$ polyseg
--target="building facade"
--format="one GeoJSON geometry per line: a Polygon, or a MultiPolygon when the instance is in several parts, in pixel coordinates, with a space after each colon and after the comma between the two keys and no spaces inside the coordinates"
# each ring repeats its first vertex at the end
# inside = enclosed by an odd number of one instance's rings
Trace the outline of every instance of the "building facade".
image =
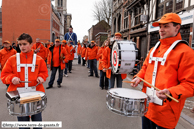
{"type": "Polygon", "coordinates": [[[104,33],[102,32],[106,32],[110,29],[110,25],[107,25],[109,24],[105,21],[103,20],[97,23],[97,24],[92,26],[88,31],[89,36],[87,37],[89,37],[89,41],[97,39],[95,37],[99,32],[104,33]]]}
{"type": "MultiPolygon", "coordinates": [[[[33,42],[35,42],[36,38],[40,38],[40,42],[45,42],[49,40],[53,41],[57,38],[61,39],[62,41],[66,28],[65,29],[66,13],[66,0],[60,0],[60,5],[56,5],[56,9],[51,3],[51,0],[28,0],[28,2],[21,0],[2,0],[2,20],[3,18],[2,24],[3,28],[2,29],[3,33],[2,40],[8,40],[11,42],[16,42],[17,38],[18,37],[23,33],[27,33],[31,35],[33,39],[33,42]],[[57,7],[60,6],[60,8],[57,7]]],[[[59,3],[59,0],[55,0],[55,2],[58,1],[59,3]]]]}
{"type": "Polygon", "coordinates": [[[159,28],[158,27],[154,27],[153,28],[152,23],[158,20],[162,17],[163,14],[172,12],[177,14],[181,17],[182,21],[181,34],[183,39],[189,42],[189,45],[194,47],[194,43],[192,43],[193,18],[194,2],[193,0],[113,0],[112,19],[112,26],[111,24],[112,37],[115,32],[119,32],[123,35],[123,39],[127,40],[131,40],[135,42],[141,53],[141,57],[145,58],[147,54],[151,47],[153,47],[159,39],[159,31],[158,33],[159,28]]]}

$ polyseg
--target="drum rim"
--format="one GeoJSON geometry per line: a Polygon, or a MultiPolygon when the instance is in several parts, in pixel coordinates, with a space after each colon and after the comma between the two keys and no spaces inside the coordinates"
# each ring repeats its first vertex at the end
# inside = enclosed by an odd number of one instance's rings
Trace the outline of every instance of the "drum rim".
{"type": "Polygon", "coordinates": [[[106,92],[109,94],[114,97],[114,96],[120,98],[125,98],[131,100],[137,100],[144,99],[148,98],[147,94],[144,93],[144,92],[137,90],[126,88],[113,88],[111,89],[110,89],[106,92]],[[145,97],[133,98],[132,96],[132,98],[128,96],[126,97],[127,96],[123,96],[117,95],[112,92],[109,91],[116,90],[118,89],[119,90],[128,90],[133,91],[139,93],[143,95],[145,95],[145,97]]]}

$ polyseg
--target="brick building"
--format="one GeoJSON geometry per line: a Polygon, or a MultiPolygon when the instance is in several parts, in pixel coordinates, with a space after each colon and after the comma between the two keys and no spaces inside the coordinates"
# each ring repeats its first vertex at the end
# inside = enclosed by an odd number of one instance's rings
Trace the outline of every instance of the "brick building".
{"type": "Polygon", "coordinates": [[[89,41],[94,40],[95,40],[95,35],[96,35],[100,32],[106,32],[110,29],[110,25],[107,25],[109,24],[105,21],[103,20],[99,22],[95,25],[94,25],[88,30],[89,36],[88,35],[89,41]]]}
{"type": "MultiPolygon", "coordinates": [[[[50,0],[30,0],[26,1],[22,0],[2,0],[2,19],[3,19],[2,23],[3,29],[2,27],[3,32],[3,36],[2,38],[4,42],[4,40],[8,40],[11,42],[16,42],[16,38],[23,33],[28,33],[32,36],[34,43],[36,38],[40,38],[41,42],[45,42],[49,40],[53,41],[57,38],[63,39],[63,37],[65,30],[64,26],[65,22],[65,13],[64,15],[62,10],[62,12],[60,11],[52,5],[50,0]]],[[[66,2],[66,0],[56,0],[54,1],[59,1],[66,2]]],[[[61,3],[61,7],[66,9],[66,5],[65,3],[65,8],[61,3]]],[[[60,5],[56,5],[57,8],[60,5]]]]}

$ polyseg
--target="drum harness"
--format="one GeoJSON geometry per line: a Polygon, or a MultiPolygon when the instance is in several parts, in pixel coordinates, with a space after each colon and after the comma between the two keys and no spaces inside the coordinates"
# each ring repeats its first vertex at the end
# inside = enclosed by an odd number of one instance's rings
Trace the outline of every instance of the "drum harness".
{"type": "MultiPolygon", "coordinates": [[[[33,53],[33,57],[32,64],[21,64],[20,61],[20,53],[18,53],[16,54],[17,64],[17,72],[21,72],[21,67],[24,67],[25,71],[25,82],[28,82],[28,67],[31,67],[31,72],[35,72],[36,57],[38,55],[34,54],[33,53]]],[[[25,83],[25,87],[23,88],[18,87],[17,89],[19,93],[29,92],[34,91],[36,91],[36,87],[37,85],[32,87],[28,87],[28,83],[25,83]]]]}
{"type": "MultiPolygon", "coordinates": [[[[158,47],[160,45],[160,41],[158,41],[156,45],[154,47],[150,55],[149,60],[150,65],[153,62],[151,61],[155,61],[153,74],[152,75],[152,85],[156,86],[155,85],[156,76],[157,74],[158,62],[161,62],[161,64],[163,67],[165,63],[168,55],[171,51],[171,50],[175,48],[178,43],[184,43],[188,45],[187,41],[182,40],[178,40],[174,42],[165,53],[163,57],[164,58],[157,57],[153,57],[153,55],[155,51],[158,47]]],[[[159,99],[156,95],[156,91],[153,87],[151,88],[147,87],[146,93],[150,98],[151,99],[150,102],[160,105],[163,105],[163,100],[159,99]]]]}

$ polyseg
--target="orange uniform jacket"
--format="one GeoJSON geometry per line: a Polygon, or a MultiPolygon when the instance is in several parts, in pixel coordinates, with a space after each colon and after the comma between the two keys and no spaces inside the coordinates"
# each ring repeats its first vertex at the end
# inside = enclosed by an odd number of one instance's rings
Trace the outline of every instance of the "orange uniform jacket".
{"type": "Polygon", "coordinates": [[[86,47],[82,47],[81,56],[83,59],[85,57],[86,49],[86,47]]]}
{"type": "Polygon", "coordinates": [[[92,47],[90,47],[90,44],[88,48],[87,46],[85,57],[86,60],[90,60],[97,59],[96,56],[97,58],[98,47],[95,46],[95,45],[92,47]]]}
{"type": "Polygon", "coordinates": [[[98,50],[97,59],[99,59],[99,65],[98,69],[101,70],[103,70],[102,63],[102,56],[104,51],[106,47],[102,47],[98,50]]]}
{"type": "Polygon", "coordinates": [[[38,51],[37,55],[41,56],[45,61],[47,57],[47,49],[41,44],[43,43],[35,43],[34,45],[33,43],[32,49],[33,51],[37,49],[38,48],[40,48],[39,53],[38,51]]]}
{"type": "MultiPolygon", "coordinates": [[[[194,95],[194,52],[190,47],[183,43],[179,43],[168,55],[164,66],[161,65],[161,63],[158,63],[158,69],[155,84],[156,87],[162,90],[164,89],[168,89],[174,98],[178,99],[179,103],[173,101],[164,100],[162,106],[153,103],[149,103],[148,111],[145,116],[158,125],[165,128],[175,128],[176,125],[178,121],[185,102],[185,99],[194,95]]],[[[145,79],[147,82],[151,83],[152,81],[152,75],[155,61],[150,64],[149,63],[149,57],[152,50],[151,49],[149,53],[143,64],[142,68],[137,75],[138,76],[145,79]]],[[[161,44],[160,45],[156,50],[153,55],[153,57],[163,57],[164,53],[166,52],[173,42],[177,40],[181,40],[181,37],[180,32],[176,37],[172,37],[164,39],[160,39],[161,44]]],[[[144,83],[142,92],[146,92],[146,86],[148,86],[144,83]]]]}
{"type": "Polygon", "coordinates": [[[52,71],[52,67],[56,67],[60,66],[62,71],[64,68],[65,70],[65,63],[67,63],[68,61],[67,57],[66,59],[67,53],[67,52],[65,48],[61,45],[57,47],[55,47],[55,45],[49,48],[49,51],[50,49],[49,54],[47,60],[47,64],[51,65],[51,69],[52,71]],[[65,56],[65,60],[64,58],[62,62],[61,58],[60,60],[60,56],[64,56],[63,57],[65,56]],[[53,66],[56,65],[57,65],[58,63],[58,66],[53,66]],[[64,60],[65,62],[64,64],[63,62],[64,60]]]}
{"type": "Polygon", "coordinates": [[[77,55],[81,55],[81,50],[82,48],[80,44],[78,44],[77,53],[77,55]]]}
{"type": "Polygon", "coordinates": [[[74,60],[74,56],[75,50],[73,50],[73,46],[71,45],[66,48],[68,48],[67,51],[69,59],[70,60],[74,60]]]}
{"type": "MultiPolygon", "coordinates": [[[[110,60],[110,55],[111,49],[108,47],[106,47],[102,55],[102,61],[101,59],[102,63],[102,70],[103,68],[108,69],[106,72],[106,77],[110,79],[111,77],[111,70],[107,68],[111,67],[110,60]]],[[[124,79],[127,77],[127,74],[121,74],[121,78],[124,79]]]]}
{"type": "Polygon", "coordinates": [[[0,58],[1,68],[2,70],[4,66],[9,57],[11,57],[11,56],[16,54],[17,52],[15,49],[11,48],[11,50],[7,50],[7,48],[2,48],[4,49],[0,50],[0,58]]]}
{"type": "MultiPolygon", "coordinates": [[[[25,83],[22,83],[15,85],[12,83],[12,79],[15,77],[21,78],[20,79],[21,81],[25,81],[25,74],[24,67],[21,67],[21,72],[17,72],[17,64],[16,55],[15,55],[11,57],[10,57],[6,63],[3,70],[2,69],[1,75],[1,79],[4,84],[10,84],[7,90],[9,93],[9,91],[13,91],[17,90],[17,87],[25,87],[25,83]]],[[[35,72],[31,72],[31,68],[28,68],[28,81],[31,81],[31,83],[28,83],[28,85],[29,87],[34,86],[37,84],[37,78],[40,77],[41,77],[46,81],[47,76],[48,78],[48,72],[45,61],[39,56],[37,56],[36,59],[35,72]]],[[[32,64],[33,56],[33,51],[32,51],[28,53],[20,53],[20,63],[23,64],[32,64]]],[[[44,84],[40,84],[36,87],[36,91],[40,91],[45,92],[43,85],[44,84]]]]}

